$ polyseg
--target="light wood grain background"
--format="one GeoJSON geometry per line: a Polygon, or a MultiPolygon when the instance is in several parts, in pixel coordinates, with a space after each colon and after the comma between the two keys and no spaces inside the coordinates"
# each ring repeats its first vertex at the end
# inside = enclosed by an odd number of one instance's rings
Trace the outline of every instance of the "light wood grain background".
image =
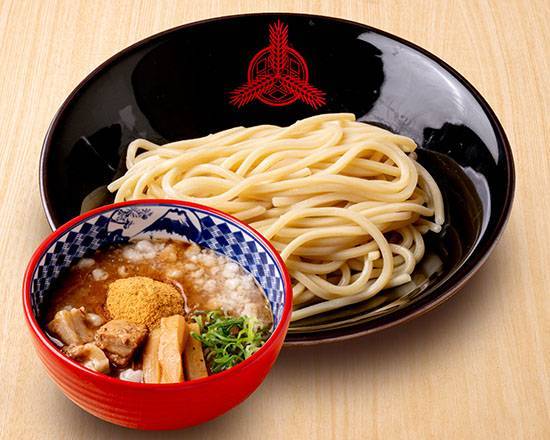
{"type": "Polygon", "coordinates": [[[401,327],[371,337],[330,346],[284,350],[268,379],[249,400],[223,417],[202,426],[168,434],[166,438],[283,439],[550,439],[550,245],[550,136],[549,125],[550,103],[550,2],[542,0],[444,1],[231,0],[155,1],[60,1],[0,0],[0,303],[0,437],[5,439],[154,438],[152,434],[131,431],[108,424],[86,414],[66,399],[46,376],[33,350],[23,320],[20,296],[21,281],[29,256],[49,231],[40,203],[38,187],[38,162],[41,143],[52,116],[65,97],[88,72],[120,49],[149,35],[180,24],[219,15],[259,11],[300,11],[346,18],[375,26],[415,42],[444,59],[469,79],[487,99],[500,118],[512,144],[517,167],[517,188],[514,208],[506,232],[491,258],[458,296],[431,313],[401,327]]]}

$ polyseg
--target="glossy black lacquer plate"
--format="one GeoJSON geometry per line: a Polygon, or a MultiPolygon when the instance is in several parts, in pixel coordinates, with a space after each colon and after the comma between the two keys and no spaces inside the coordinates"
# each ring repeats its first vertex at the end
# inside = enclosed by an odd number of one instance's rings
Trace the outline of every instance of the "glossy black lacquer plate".
{"type": "Polygon", "coordinates": [[[44,142],[40,168],[42,202],[52,229],[82,212],[113,200],[104,186],[125,171],[124,158],[128,143],[139,136],[160,143],[201,136],[238,125],[274,124],[285,125],[315,114],[333,112],[352,112],[359,118],[412,138],[419,144],[418,159],[433,174],[444,194],[447,219],[442,234],[426,236],[427,252],[408,284],[384,292],[364,303],[292,323],[287,338],[287,344],[309,344],[348,338],[390,327],[426,312],[452,296],[484,261],[501,233],[510,211],[514,192],[514,169],[511,151],[501,125],[483,98],[462,76],[436,57],[405,40],[361,24],[319,16],[270,13],[226,17],[185,25],[148,38],[120,52],[96,69],[71,93],[53,120],[44,142]],[[290,57],[286,77],[292,87],[263,87],[262,81],[273,81],[273,60],[283,56],[290,57]],[[270,24],[276,35],[269,36],[270,24]]]}

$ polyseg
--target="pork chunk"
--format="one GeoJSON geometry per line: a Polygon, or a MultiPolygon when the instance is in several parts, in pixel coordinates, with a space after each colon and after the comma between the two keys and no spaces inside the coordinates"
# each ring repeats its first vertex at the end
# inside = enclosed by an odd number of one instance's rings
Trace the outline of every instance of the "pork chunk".
{"type": "Polygon", "coordinates": [[[53,320],[46,326],[52,335],[59,339],[66,345],[81,345],[93,341],[96,329],[103,323],[103,319],[97,315],[86,312],[83,306],[79,308],[73,308],[69,310],[61,310],[57,312],[53,320]]]}
{"type": "Polygon", "coordinates": [[[109,373],[109,361],[103,351],[93,343],[88,343],[83,345],[69,345],[62,348],[63,353],[86,367],[92,370],[103,373],[109,373]]]}
{"type": "Polygon", "coordinates": [[[119,367],[124,367],[128,365],[135,353],[144,341],[147,335],[147,327],[142,324],[133,323],[125,320],[111,320],[98,329],[95,336],[96,345],[104,351],[106,355],[113,364],[119,367]]]}

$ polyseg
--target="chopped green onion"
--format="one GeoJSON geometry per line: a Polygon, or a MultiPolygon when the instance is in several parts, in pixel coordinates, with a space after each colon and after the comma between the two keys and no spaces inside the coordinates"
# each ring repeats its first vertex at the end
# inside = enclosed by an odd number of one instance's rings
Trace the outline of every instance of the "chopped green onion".
{"type": "Polygon", "coordinates": [[[236,365],[252,355],[263,345],[268,335],[267,329],[259,327],[257,319],[248,316],[236,317],[227,316],[218,310],[208,312],[196,312],[192,318],[200,327],[200,334],[190,333],[193,337],[202,343],[208,367],[212,373],[217,373],[228,369],[236,365]]]}

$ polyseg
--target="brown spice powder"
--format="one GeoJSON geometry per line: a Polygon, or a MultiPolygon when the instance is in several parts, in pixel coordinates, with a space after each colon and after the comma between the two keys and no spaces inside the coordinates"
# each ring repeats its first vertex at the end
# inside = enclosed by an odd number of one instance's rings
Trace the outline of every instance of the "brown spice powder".
{"type": "Polygon", "coordinates": [[[183,315],[183,299],[180,293],[171,285],[145,277],[136,276],[117,280],[109,284],[106,303],[106,309],[112,319],[124,319],[136,323],[144,324],[151,330],[158,327],[161,318],[179,314],[183,315]]]}

